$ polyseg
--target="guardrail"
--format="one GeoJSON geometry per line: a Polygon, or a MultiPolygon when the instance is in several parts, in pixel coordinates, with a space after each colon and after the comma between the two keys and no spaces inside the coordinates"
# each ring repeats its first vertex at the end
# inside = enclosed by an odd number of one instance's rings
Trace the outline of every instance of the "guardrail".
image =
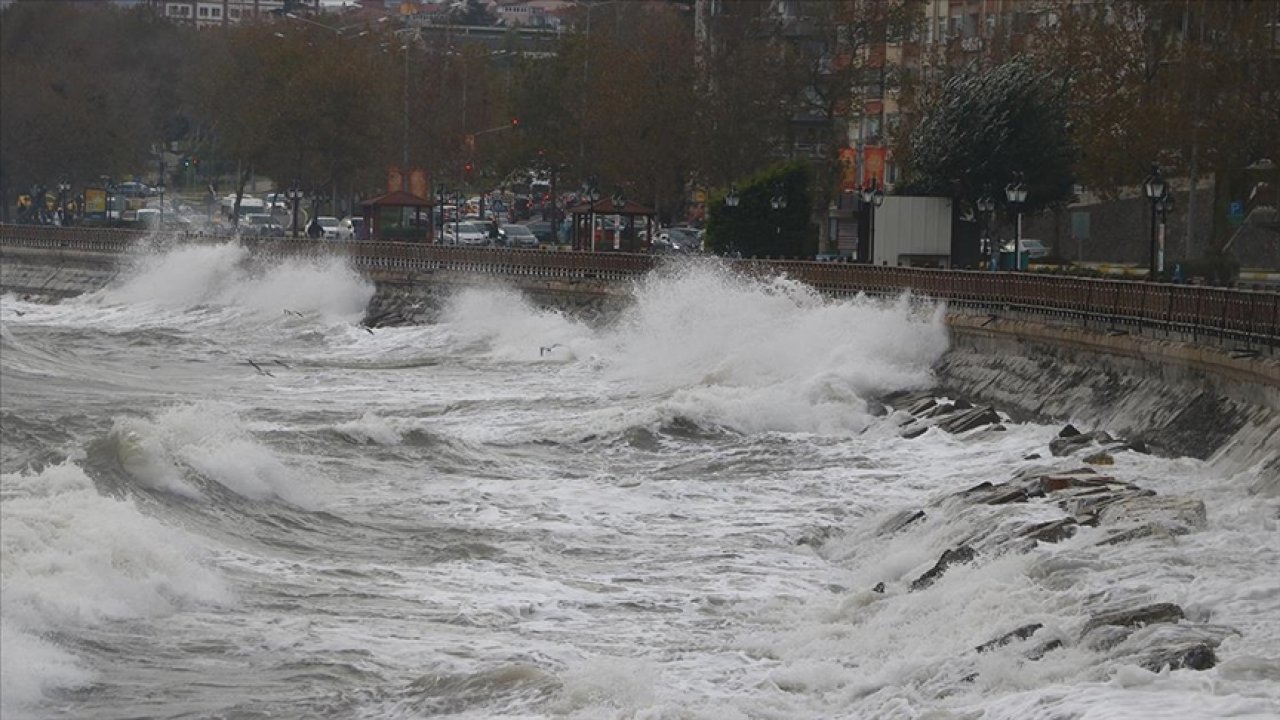
{"type": "MultiPolygon", "coordinates": [[[[724,260],[731,266],[755,275],[785,274],[833,295],[913,293],[993,314],[1016,312],[1077,321],[1118,332],[1160,331],[1188,336],[1194,342],[1213,340],[1243,343],[1245,350],[1280,348],[1280,293],[1122,280],[1049,276],[1028,273],[918,269],[815,261],[809,260],[724,260]]],[[[344,253],[360,269],[411,272],[443,270],[565,279],[627,280],[651,271],[670,256],[612,253],[568,252],[505,248],[474,248],[398,242],[339,242],[284,238],[242,238],[196,235],[159,235],[130,230],[1,225],[0,243],[11,246],[116,253],[135,247],[145,238],[155,242],[238,242],[264,257],[344,253]]]]}

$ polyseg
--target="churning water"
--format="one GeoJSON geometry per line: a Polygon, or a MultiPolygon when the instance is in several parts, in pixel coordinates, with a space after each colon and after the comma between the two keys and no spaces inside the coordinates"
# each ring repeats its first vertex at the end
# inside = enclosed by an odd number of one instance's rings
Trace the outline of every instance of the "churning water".
{"type": "Polygon", "coordinates": [[[1280,551],[1275,500],[1247,495],[1252,478],[1197,461],[1118,452],[1114,474],[1155,490],[1204,500],[1208,527],[1190,535],[1099,547],[1092,527],[1066,541],[954,567],[929,589],[909,593],[909,583],[975,527],[1035,516],[1029,506],[934,511],[911,532],[877,533],[885,518],[1033,466],[1058,428],[1034,424],[904,440],[874,398],[897,389],[925,388],[948,341],[940,311],[906,300],[828,300],[788,280],[744,280],[709,265],[674,269],[637,284],[629,310],[592,323],[531,305],[511,289],[459,291],[421,325],[367,330],[358,325],[374,287],[341,263],[296,262],[251,272],[234,246],[178,249],[146,256],[108,290],[52,305],[2,299],[2,714],[4,718],[616,718],[733,720],[743,718],[1273,718],[1280,715],[1280,551]],[[1074,640],[1096,601],[1177,602],[1192,620],[1224,628],[1216,668],[1153,671],[1074,640]],[[1016,646],[978,655],[975,646],[1032,621],[1064,643],[1035,661],[1016,646]]]}

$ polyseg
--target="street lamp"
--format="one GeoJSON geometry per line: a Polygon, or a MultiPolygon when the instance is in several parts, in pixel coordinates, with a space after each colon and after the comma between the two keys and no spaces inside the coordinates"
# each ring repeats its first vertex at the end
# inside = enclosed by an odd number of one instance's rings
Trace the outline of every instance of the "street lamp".
{"type": "Polygon", "coordinates": [[[987,267],[991,268],[992,248],[992,239],[990,235],[990,218],[995,208],[995,200],[988,194],[978,198],[976,205],[978,211],[982,216],[982,233],[979,240],[980,252],[986,262],[987,267]]]}
{"type": "Polygon", "coordinates": [[[299,230],[298,223],[298,213],[300,200],[303,196],[299,181],[294,180],[286,191],[286,197],[290,200],[292,210],[291,231],[294,238],[298,237],[299,230]]]}
{"type": "Polygon", "coordinates": [[[1168,192],[1168,186],[1161,174],[1157,165],[1153,163],[1151,173],[1143,183],[1144,193],[1151,203],[1151,231],[1149,253],[1149,280],[1155,281],[1158,273],[1162,270],[1163,260],[1163,245],[1161,241],[1160,257],[1157,257],[1157,227],[1156,216],[1157,210],[1167,210],[1167,203],[1164,209],[1159,207],[1166,199],[1168,192]]]}
{"type": "Polygon", "coordinates": [[[884,201],[884,194],[879,185],[878,178],[872,177],[870,183],[861,190],[861,198],[868,211],[868,254],[867,261],[874,265],[875,260],[874,247],[874,233],[875,209],[881,206],[884,201]]]}
{"type": "Polygon", "coordinates": [[[1014,270],[1021,269],[1022,207],[1026,201],[1028,192],[1025,186],[1023,173],[1016,170],[1013,174],[1013,179],[1005,188],[1007,203],[1014,209],[1017,214],[1014,253],[1014,270]]]}
{"type": "Polygon", "coordinates": [[[66,197],[72,187],[66,180],[60,180],[57,186],[59,193],[59,204],[60,224],[65,225],[67,220],[66,205],[66,197]]]}
{"type": "Polygon", "coordinates": [[[590,176],[587,179],[581,193],[583,197],[588,203],[590,247],[592,252],[596,252],[596,241],[595,237],[596,233],[595,222],[595,206],[601,198],[601,194],[598,188],[596,176],[590,176]]]}
{"type": "Polygon", "coordinates": [[[740,198],[736,184],[731,184],[727,194],[724,199],[725,206],[731,208],[737,208],[740,202],[740,198]]]}
{"type": "Polygon", "coordinates": [[[162,180],[157,187],[160,198],[160,226],[163,230],[164,224],[164,197],[166,188],[162,180]]]}
{"type": "MultiPolygon", "coordinates": [[[[776,181],[773,186],[773,193],[770,199],[770,205],[771,209],[779,213],[787,207],[787,199],[784,191],[784,187],[782,181],[776,181]]],[[[781,231],[781,221],[778,217],[775,226],[775,233],[780,239],[781,231]]]]}

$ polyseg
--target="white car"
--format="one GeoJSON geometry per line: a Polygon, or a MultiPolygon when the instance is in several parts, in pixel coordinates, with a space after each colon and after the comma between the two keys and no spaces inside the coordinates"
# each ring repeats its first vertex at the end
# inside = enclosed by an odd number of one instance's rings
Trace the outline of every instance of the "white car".
{"type": "Polygon", "coordinates": [[[322,238],[326,240],[336,240],[340,239],[339,234],[339,222],[338,218],[330,216],[318,216],[317,221],[323,230],[322,238]]]}
{"type": "Polygon", "coordinates": [[[338,232],[338,238],[345,241],[363,239],[364,235],[364,219],[360,217],[346,217],[339,221],[338,232]]]}
{"type": "Polygon", "coordinates": [[[442,234],[443,244],[451,244],[476,246],[489,244],[489,237],[487,231],[478,223],[467,221],[453,223],[446,223],[442,234]]]}

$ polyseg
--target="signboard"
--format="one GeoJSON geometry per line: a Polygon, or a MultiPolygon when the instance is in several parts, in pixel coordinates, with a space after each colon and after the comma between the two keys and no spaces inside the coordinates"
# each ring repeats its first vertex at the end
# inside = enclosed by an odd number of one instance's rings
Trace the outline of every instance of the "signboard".
{"type": "Polygon", "coordinates": [[[107,190],[100,188],[86,188],[84,192],[84,215],[87,220],[106,222],[107,218],[107,190]]]}
{"type": "Polygon", "coordinates": [[[864,151],[864,163],[862,177],[862,187],[868,186],[873,178],[877,180],[879,185],[883,187],[885,183],[885,166],[887,150],[884,146],[865,146],[864,151]]]}
{"type": "Polygon", "coordinates": [[[1244,203],[1240,201],[1231,201],[1228,207],[1228,221],[1231,226],[1239,226],[1243,224],[1245,215],[1244,210],[1244,203]]]}
{"type": "Polygon", "coordinates": [[[852,192],[856,190],[858,186],[857,177],[857,157],[855,148],[845,147],[840,149],[841,173],[841,190],[844,192],[852,192]]]}

